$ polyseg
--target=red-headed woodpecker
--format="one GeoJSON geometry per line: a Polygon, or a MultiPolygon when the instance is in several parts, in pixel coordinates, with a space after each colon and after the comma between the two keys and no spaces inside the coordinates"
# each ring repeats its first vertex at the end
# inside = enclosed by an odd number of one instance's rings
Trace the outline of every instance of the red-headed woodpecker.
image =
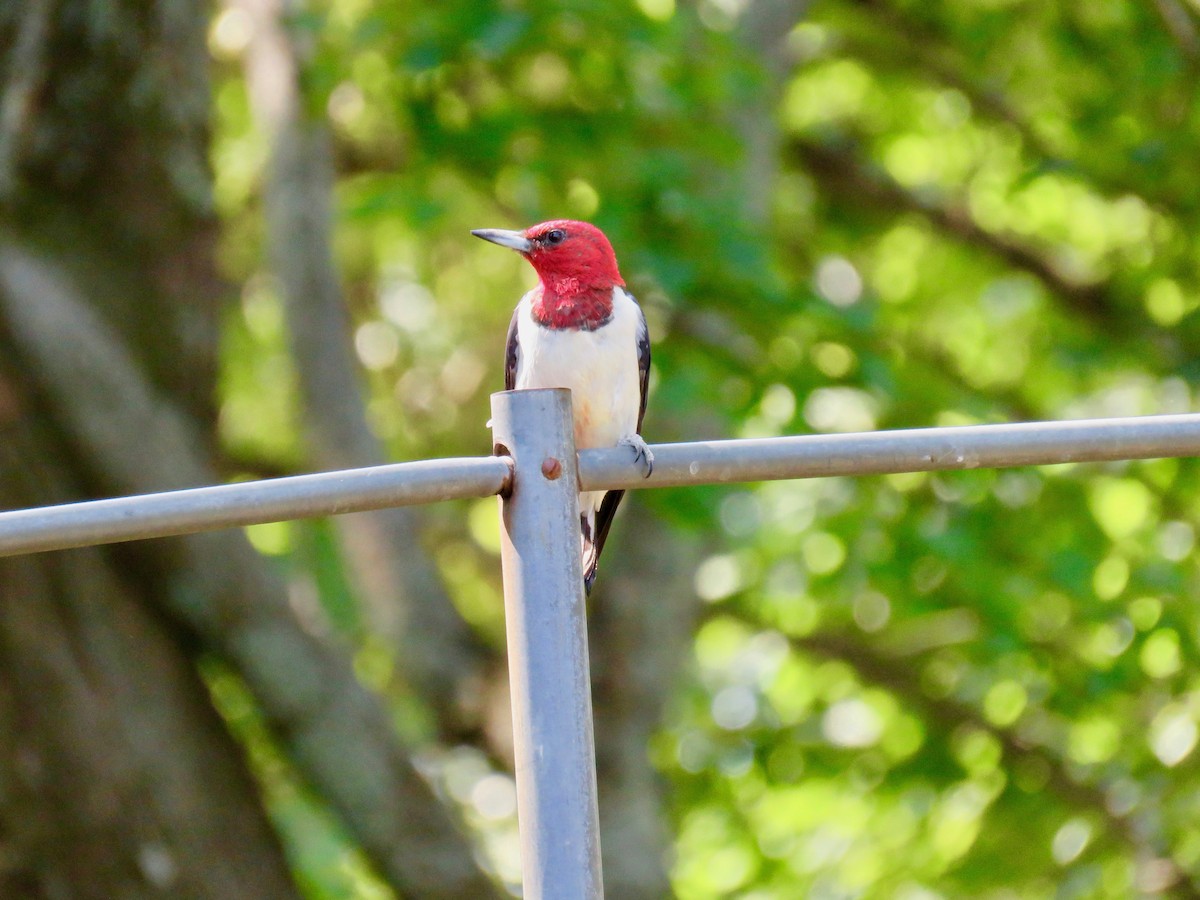
{"type": "MultiPolygon", "coordinates": [[[[636,301],[625,289],[610,242],[600,230],[584,221],[553,220],[519,231],[484,229],[471,231],[475,236],[518,251],[534,266],[540,283],[520,299],[508,331],[505,365],[505,389],[566,387],[572,390],[576,448],[631,447],[647,478],[653,470],[653,455],[639,434],[646,407],[650,349],[646,320],[636,301]]],[[[598,560],[623,491],[581,493],[579,502],[585,587],[589,593],[596,575],[598,560]]]]}

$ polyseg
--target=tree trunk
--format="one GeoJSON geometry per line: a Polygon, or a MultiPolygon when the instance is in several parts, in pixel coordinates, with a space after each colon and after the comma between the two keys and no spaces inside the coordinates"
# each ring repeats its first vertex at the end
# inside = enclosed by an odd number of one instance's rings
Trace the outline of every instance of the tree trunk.
{"type": "MultiPolygon", "coordinates": [[[[246,83],[252,111],[271,148],[263,199],[272,267],[280,286],[303,407],[310,467],[319,470],[363,467],[388,463],[383,445],[368,426],[359,369],[353,352],[349,318],[333,253],[333,192],[335,180],[331,137],[324,118],[307,110],[302,90],[305,51],[299,38],[285,26],[286,18],[304,9],[297,0],[236,0],[255,24],[245,54],[246,83]]],[[[461,703],[484,672],[487,656],[453,606],[420,540],[422,509],[401,508],[337,517],[343,554],[372,628],[396,647],[398,672],[430,709],[442,740],[460,740],[478,727],[461,703]]]]}
{"type": "MultiPolygon", "coordinates": [[[[0,838],[5,848],[5,864],[0,870],[0,897],[286,897],[294,894],[283,858],[242,761],[172,630],[142,603],[136,579],[131,580],[117,554],[91,549],[0,560],[0,784],[0,838]]],[[[0,506],[24,506],[60,495],[71,474],[50,462],[59,451],[28,408],[7,407],[0,461],[0,506]]]]}
{"type": "MultiPolygon", "coordinates": [[[[469,848],[397,742],[387,709],[358,683],[348,658],[303,630],[282,587],[237,531],[0,561],[0,896],[273,898],[297,895],[239,748],[225,731],[192,664],[201,646],[221,653],[244,678],[298,769],[330,803],[389,882],[411,897],[492,896],[495,890],[474,864],[469,848]]],[[[190,486],[218,479],[214,402],[219,306],[226,292],[213,263],[216,231],[207,166],[207,5],[190,0],[34,0],[0,4],[0,488],[0,508],[190,486]]]]}
{"type": "Polygon", "coordinates": [[[624,900],[652,900],[670,895],[668,876],[670,841],[663,784],[651,765],[647,744],[660,727],[671,687],[679,677],[697,616],[691,578],[701,553],[700,542],[672,530],[666,523],[655,520],[634,497],[619,525],[620,565],[609,566],[592,599],[590,631],[601,834],[605,887],[607,895],[624,900]]]}
{"type": "MultiPolygon", "coordinates": [[[[239,749],[224,727],[192,665],[189,642],[147,602],[157,578],[123,549],[90,549],[3,560],[0,564],[0,834],[4,849],[0,894],[7,897],[285,897],[297,894],[239,749]]],[[[205,130],[208,95],[202,9],[197,3],[60,3],[37,0],[0,9],[0,63],[4,76],[0,113],[0,290],[11,302],[17,250],[36,253],[60,278],[81,286],[91,314],[117,335],[149,388],[179,408],[204,448],[212,429],[219,281],[211,264],[215,223],[208,205],[205,130]]],[[[107,493],[112,480],[88,458],[44,390],[45,381],[20,350],[7,320],[0,323],[0,506],[10,508],[59,502],[107,493]]],[[[136,436],[143,453],[153,453],[154,434],[136,436]]]]}

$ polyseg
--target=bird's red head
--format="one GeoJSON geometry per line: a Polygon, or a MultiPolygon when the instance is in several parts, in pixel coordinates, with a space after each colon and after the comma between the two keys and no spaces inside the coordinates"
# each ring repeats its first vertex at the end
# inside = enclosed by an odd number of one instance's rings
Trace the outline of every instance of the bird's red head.
{"type": "Polygon", "coordinates": [[[525,254],[538,273],[544,285],[568,287],[572,280],[582,288],[610,288],[624,285],[611,244],[602,231],[591,224],[579,221],[560,219],[535,225],[525,230],[524,235],[531,245],[525,254]]]}
{"type": "Polygon", "coordinates": [[[522,232],[485,229],[472,231],[475,236],[517,250],[528,259],[539,275],[540,285],[534,300],[534,316],[549,327],[594,328],[607,321],[612,312],[612,293],[614,288],[625,284],[620,274],[612,246],[602,231],[589,223],[564,219],[556,219],[532,226],[522,232]]]}

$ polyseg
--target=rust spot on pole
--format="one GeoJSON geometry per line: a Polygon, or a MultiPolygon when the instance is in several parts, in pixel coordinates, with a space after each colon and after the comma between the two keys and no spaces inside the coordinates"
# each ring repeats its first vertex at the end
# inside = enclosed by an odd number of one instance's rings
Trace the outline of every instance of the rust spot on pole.
{"type": "Polygon", "coordinates": [[[562,465],[559,459],[552,456],[548,456],[543,461],[541,465],[541,471],[545,478],[552,481],[558,479],[562,473],[562,465]]]}

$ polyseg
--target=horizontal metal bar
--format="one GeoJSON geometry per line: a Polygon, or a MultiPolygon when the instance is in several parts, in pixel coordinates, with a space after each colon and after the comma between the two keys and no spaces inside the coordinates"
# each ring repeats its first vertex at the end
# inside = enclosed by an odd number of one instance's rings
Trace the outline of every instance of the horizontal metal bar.
{"type": "MultiPolygon", "coordinates": [[[[1192,456],[1200,456],[1200,414],[972,426],[652,445],[655,461],[653,476],[645,480],[627,448],[579,451],[579,479],[582,490],[628,489],[816,477],[1192,456]]],[[[507,489],[511,475],[509,459],[485,457],[431,460],[0,513],[0,556],[202,531],[225,527],[491,495],[507,489]]]]}
{"type": "Polygon", "coordinates": [[[628,448],[579,451],[579,466],[581,490],[624,489],[901,472],[1021,466],[1170,457],[1200,456],[1200,414],[986,425],[653,445],[654,465],[652,477],[644,479],[628,448]]]}
{"type": "Polygon", "coordinates": [[[460,498],[482,498],[506,491],[511,479],[511,461],[505,457],[438,459],[230,484],[0,513],[0,556],[197,532],[227,527],[420,504],[460,498]]]}

